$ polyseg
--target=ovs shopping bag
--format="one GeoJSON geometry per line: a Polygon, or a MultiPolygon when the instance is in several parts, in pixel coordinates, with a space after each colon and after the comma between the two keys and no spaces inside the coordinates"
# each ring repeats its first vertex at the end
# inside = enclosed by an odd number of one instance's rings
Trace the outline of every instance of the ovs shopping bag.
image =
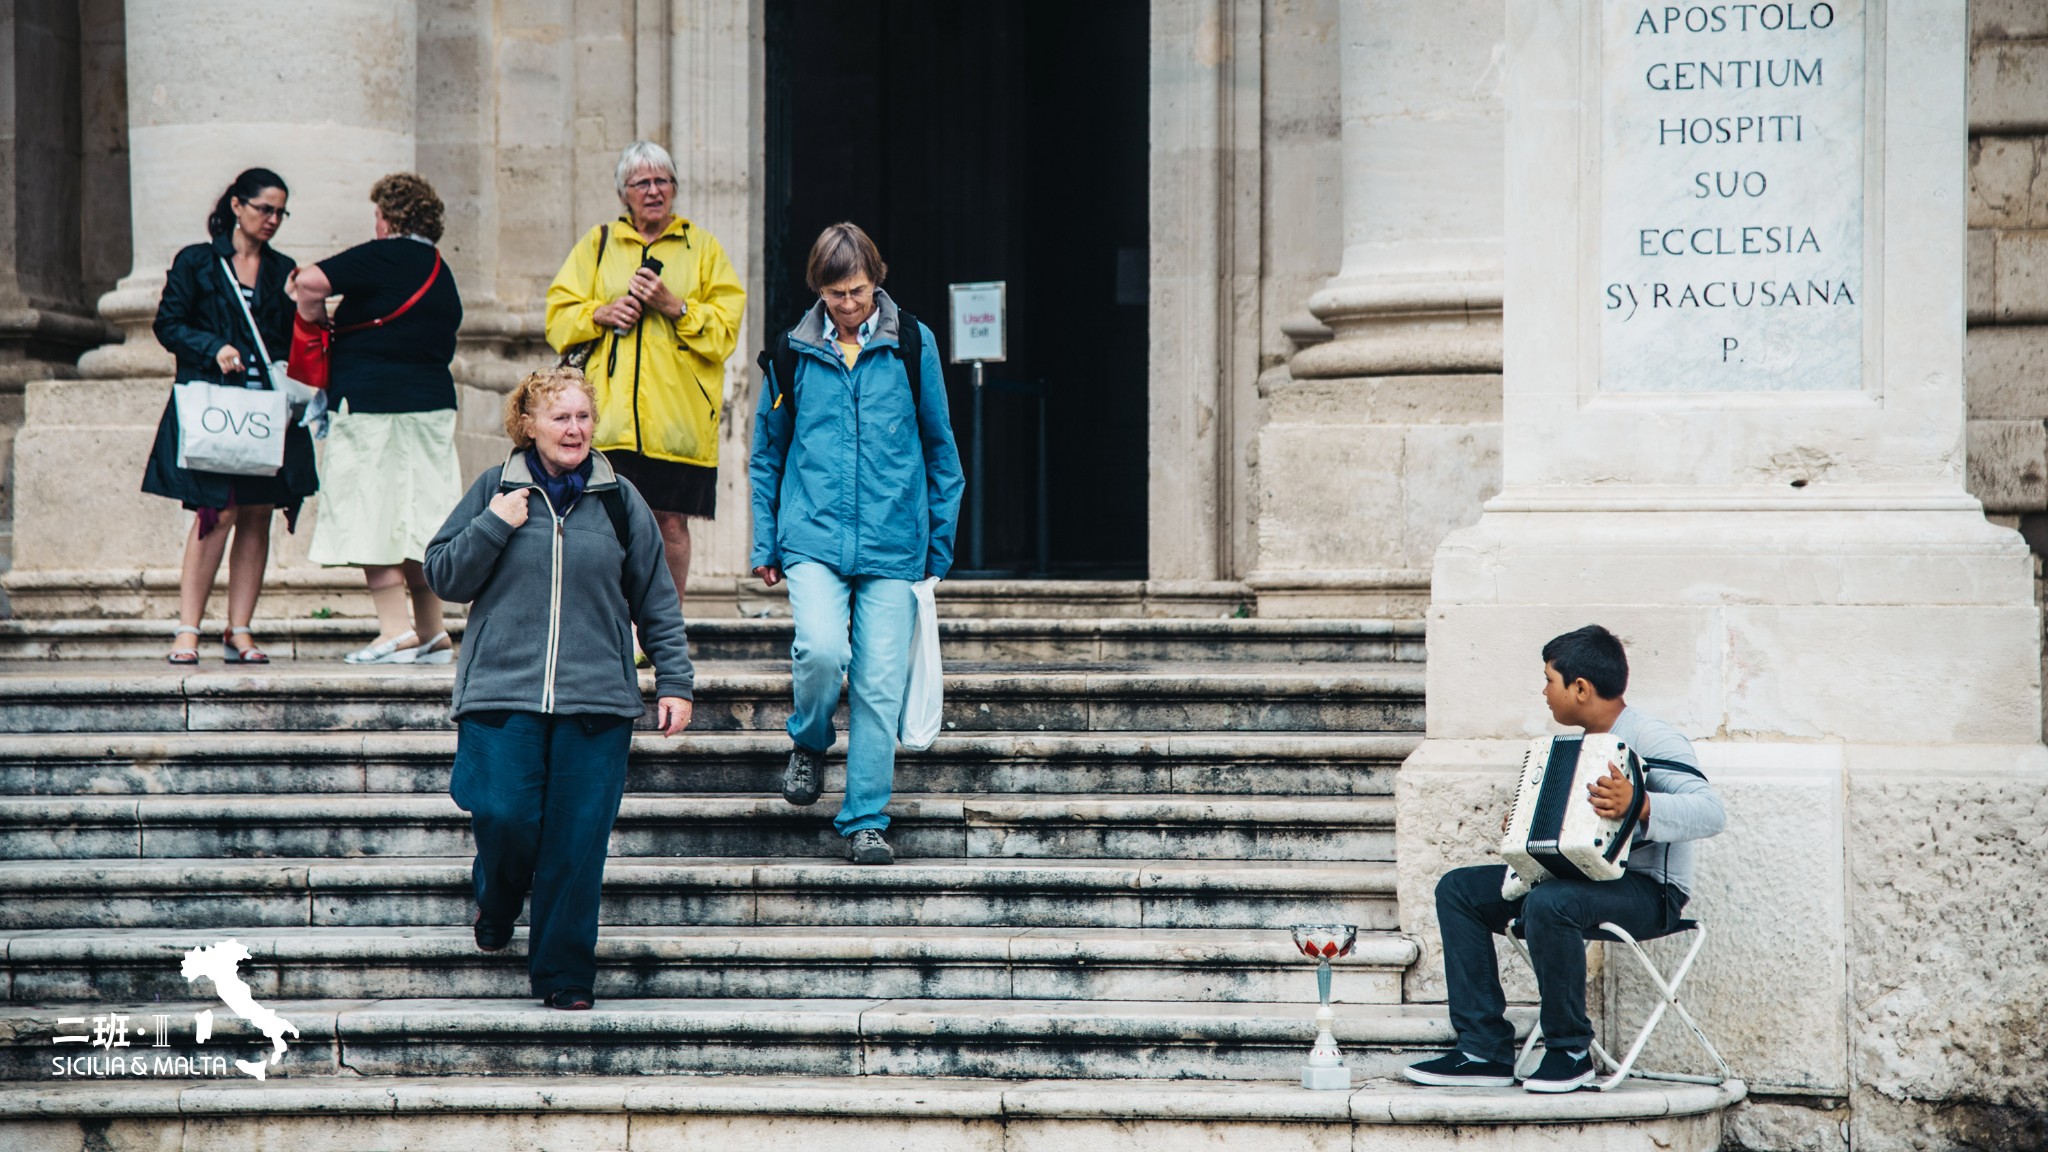
{"type": "Polygon", "coordinates": [[[195,381],[175,384],[174,393],[179,434],[178,466],[186,469],[234,475],[271,476],[281,471],[289,406],[285,392],[195,381]]]}
{"type": "Polygon", "coordinates": [[[939,579],[932,577],[913,583],[912,590],[917,604],[911,639],[911,665],[907,690],[899,726],[899,743],[910,750],[921,751],[930,747],[942,729],[943,699],[943,678],[934,590],[939,579]]]}

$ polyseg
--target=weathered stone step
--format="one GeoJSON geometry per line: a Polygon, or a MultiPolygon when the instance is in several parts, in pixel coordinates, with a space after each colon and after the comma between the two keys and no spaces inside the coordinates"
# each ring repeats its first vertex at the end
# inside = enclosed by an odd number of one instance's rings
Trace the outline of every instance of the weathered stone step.
{"type": "MultiPolygon", "coordinates": [[[[1397,928],[1392,864],[1208,861],[911,859],[890,867],[857,867],[838,860],[614,858],[606,869],[602,924],[1103,927],[1271,929],[1298,922],[1344,922],[1372,931],[1397,928]]],[[[468,857],[353,859],[0,861],[0,929],[248,926],[467,925],[473,911],[468,857]]]]}
{"type": "MultiPolygon", "coordinates": [[[[608,998],[909,997],[929,999],[1164,999],[1192,1001],[1313,1002],[1316,982],[1283,926],[1253,933],[1246,930],[789,927],[624,926],[605,929],[598,940],[599,994],[608,998]]],[[[61,930],[0,936],[8,1001],[23,1003],[86,1001],[135,1004],[188,998],[193,991],[178,969],[184,952],[233,937],[252,954],[240,973],[259,999],[341,999],[433,996],[518,998],[529,991],[523,929],[504,953],[484,954],[475,947],[469,928],[348,927],[187,930],[61,930]]],[[[1365,933],[1352,956],[1338,962],[1334,995],[1346,1003],[1400,1003],[1402,974],[1418,954],[1414,942],[1391,933],[1365,933]]]]}
{"type": "Polygon", "coordinates": [[[520,1078],[453,1076],[424,1079],[303,1076],[260,1084],[231,1070],[224,1079],[85,1079],[0,1086],[0,1123],[13,1122],[56,1149],[148,1147],[153,1152],[218,1152],[222,1149],[406,1148],[411,1152],[553,1149],[871,1148],[1149,1152],[1174,1148],[1259,1149],[1263,1152],[1358,1149],[1434,1152],[1543,1148],[1590,1152],[1712,1152],[1722,1147],[1721,1111],[1745,1098],[1742,1082],[1711,1086],[1632,1081],[1608,1093],[1534,1094],[1515,1089],[1440,1089],[1376,1080],[1350,1091],[1304,1092],[1297,1081],[1009,1080],[866,1076],[805,1078],[652,1076],[520,1078]]]}
{"type": "MultiPolygon", "coordinates": [[[[1421,739],[1414,733],[1247,733],[950,732],[922,754],[899,749],[895,782],[905,792],[1340,795],[1391,795],[1393,773],[1421,739]]],[[[416,732],[0,734],[0,794],[63,796],[124,794],[446,792],[455,746],[452,730],[416,732]]],[[[790,742],[781,730],[636,734],[626,786],[635,793],[777,793],[790,742]]],[[[843,759],[835,754],[827,768],[827,788],[843,788],[843,759]]]]}
{"type": "MultiPolygon", "coordinates": [[[[1423,661],[1424,626],[1421,621],[1277,619],[999,619],[945,618],[940,624],[942,650],[947,661],[1083,662],[1088,661],[1274,662],[1423,661]]],[[[169,646],[169,621],[129,619],[17,619],[0,621],[0,660],[51,660],[160,659],[169,646]]],[[[332,662],[376,638],[375,621],[360,618],[290,619],[257,619],[254,632],[273,659],[332,662]]],[[[793,623],[787,617],[762,619],[695,619],[688,623],[693,659],[748,661],[786,659],[793,635],[793,623]]],[[[216,636],[223,630],[220,622],[209,622],[203,635],[216,636]]],[[[452,619],[448,630],[460,638],[465,622],[452,619]]]]}
{"type": "MultiPolygon", "coordinates": [[[[335,1075],[347,1070],[361,1076],[738,1074],[742,1075],[1280,1079],[1296,1072],[1316,1034],[1313,1005],[1142,1001],[858,999],[600,999],[590,1012],[560,1012],[530,999],[438,999],[280,1000],[265,1004],[299,1031],[271,1076],[335,1075]]],[[[1454,1037],[1441,1006],[1349,1005],[1338,1011],[1334,1032],[1356,1074],[1393,1076],[1404,1063],[1448,1045],[1454,1037]]],[[[252,1059],[270,1046],[250,1024],[195,996],[184,1001],[134,1005],[129,1023],[167,1015],[166,1047],[142,1052],[252,1059]],[[194,1044],[193,1012],[215,1008],[215,1035],[207,1045],[194,1044]]],[[[112,1012],[123,1006],[95,1003],[0,1007],[0,1079],[48,1079],[57,1019],[112,1012]]],[[[1528,1011],[1516,1010],[1518,1028],[1526,1031],[1528,1011]]]]}
{"type": "MultiPolygon", "coordinates": [[[[1423,673],[1413,664],[1156,665],[1023,669],[999,666],[952,666],[945,677],[945,724],[955,731],[1227,731],[1420,732],[1422,724],[1423,673]]],[[[453,676],[452,667],[342,670],[326,665],[278,665],[254,671],[211,668],[181,674],[159,663],[38,663],[0,666],[0,732],[277,731],[432,729],[446,727],[453,676]]],[[[783,727],[791,710],[787,667],[705,662],[699,669],[693,727],[701,731],[772,730],[783,727]]],[[[642,673],[643,691],[652,691],[652,674],[642,673]]]]}
{"type": "MultiPolygon", "coordinates": [[[[1393,859],[1393,801],[1383,797],[978,796],[897,794],[890,805],[892,842],[902,857],[1388,861],[1393,859]]],[[[447,795],[415,794],[86,797],[0,797],[0,859],[71,861],[122,858],[437,856],[474,853],[469,817],[447,795]]],[[[610,844],[614,856],[830,857],[844,853],[844,842],[830,823],[841,798],[829,794],[809,808],[795,808],[778,796],[625,796],[610,844]]]]}

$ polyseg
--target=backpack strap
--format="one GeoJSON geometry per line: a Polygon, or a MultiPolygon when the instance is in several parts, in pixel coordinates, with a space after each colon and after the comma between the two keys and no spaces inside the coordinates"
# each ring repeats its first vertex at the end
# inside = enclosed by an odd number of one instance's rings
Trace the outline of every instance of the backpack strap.
{"type": "Polygon", "coordinates": [[[623,549],[630,552],[631,538],[631,528],[630,511],[621,488],[615,486],[595,492],[611,521],[615,534],[623,549]]]}
{"type": "Polygon", "coordinates": [[[775,392],[771,408],[781,408],[786,401],[790,406],[792,419],[794,415],[795,394],[793,390],[793,380],[796,364],[796,353],[790,341],[788,329],[778,333],[758,355],[756,363],[764,375],[764,379],[775,392]]]}
{"type": "Polygon", "coordinates": [[[902,362],[908,378],[914,413],[921,409],[921,399],[922,329],[915,316],[899,308],[899,342],[896,353],[902,362]]]}

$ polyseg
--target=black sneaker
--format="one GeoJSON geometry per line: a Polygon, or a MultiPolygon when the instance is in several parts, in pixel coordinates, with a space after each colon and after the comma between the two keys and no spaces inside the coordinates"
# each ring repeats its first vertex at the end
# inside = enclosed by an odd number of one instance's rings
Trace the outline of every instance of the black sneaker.
{"type": "Polygon", "coordinates": [[[824,754],[797,746],[792,749],[785,770],[783,781],[783,796],[788,803],[797,806],[808,806],[816,802],[821,795],[825,763],[824,754]]]}
{"type": "Polygon", "coordinates": [[[848,847],[849,857],[856,865],[889,865],[895,862],[893,851],[880,832],[874,829],[862,829],[850,834],[848,847]]]}
{"type": "Polygon", "coordinates": [[[1404,1068],[1404,1076],[1412,1082],[1432,1086],[1461,1087],[1513,1087],[1515,1083],[1512,1064],[1472,1059],[1459,1051],[1404,1068]]]}
{"type": "Polygon", "coordinates": [[[481,909],[477,909],[473,921],[473,935],[476,946],[483,952],[500,952],[509,945],[513,934],[512,924],[501,924],[484,916],[481,909]]]}
{"type": "Polygon", "coordinates": [[[1592,1080],[1595,1073],[1590,1053],[1574,1056],[1564,1049],[1548,1049],[1536,1072],[1525,1081],[1523,1086],[1527,1091],[1541,1093],[1565,1093],[1573,1091],[1592,1080]]]}
{"type": "Polygon", "coordinates": [[[572,987],[557,990],[543,999],[543,1003],[552,1008],[559,1010],[578,1011],[591,1009],[594,1005],[594,997],[590,990],[572,987]]]}

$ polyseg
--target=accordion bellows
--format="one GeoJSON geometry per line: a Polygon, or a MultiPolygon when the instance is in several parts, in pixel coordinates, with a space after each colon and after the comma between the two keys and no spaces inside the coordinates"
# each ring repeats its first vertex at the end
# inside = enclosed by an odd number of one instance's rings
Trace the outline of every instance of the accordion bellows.
{"type": "Polygon", "coordinates": [[[1624,875],[1630,843],[1637,835],[1645,787],[1645,769],[1638,755],[1610,733],[1541,737],[1532,741],[1525,755],[1507,831],[1499,849],[1510,870],[1502,886],[1502,899],[1519,900],[1536,884],[1556,876],[1606,882],[1624,875]],[[1592,808],[1587,791],[1594,781],[1608,774],[1610,766],[1619,767],[1633,784],[1634,800],[1620,819],[1604,819],[1592,808]]]}

